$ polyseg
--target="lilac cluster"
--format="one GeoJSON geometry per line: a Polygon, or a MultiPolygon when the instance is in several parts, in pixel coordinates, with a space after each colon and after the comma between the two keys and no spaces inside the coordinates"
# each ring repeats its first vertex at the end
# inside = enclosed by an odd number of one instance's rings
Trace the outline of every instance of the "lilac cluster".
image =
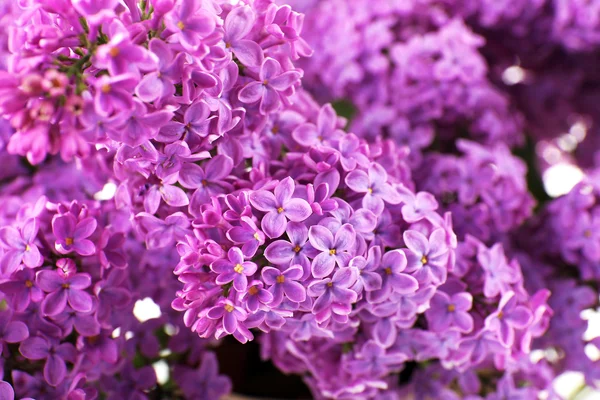
{"type": "Polygon", "coordinates": [[[513,145],[521,142],[521,117],[513,111],[507,97],[488,80],[488,68],[479,48],[484,44],[483,38],[475,34],[459,19],[453,19],[455,10],[447,11],[441,6],[422,1],[392,3],[381,1],[374,5],[372,1],[361,0],[350,3],[339,0],[324,0],[306,10],[307,40],[315,49],[314,57],[304,63],[308,88],[318,97],[328,100],[343,98],[351,102],[357,110],[357,116],[352,122],[352,130],[369,139],[387,137],[410,147],[417,162],[420,153],[434,142],[450,142],[465,131],[472,138],[485,143],[503,142],[513,145]]]}
{"type": "Polygon", "coordinates": [[[460,139],[456,142],[456,146],[464,154],[456,155],[429,153],[424,159],[423,163],[429,167],[414,172],[418,189],[432,193],[436,198],[428,198],[429,207],[436,206],[438,200],[444,211],[452,212],[455,232],[461,240],[469,234],[487,243],[492,243],[502,240],[506,233],[516,228],[532,215],[535,202],[528,190],[525,178],[527,170],[524,162],[511,154],[507,146],[502,144],[485,147],[473,142],[460,139]]]}

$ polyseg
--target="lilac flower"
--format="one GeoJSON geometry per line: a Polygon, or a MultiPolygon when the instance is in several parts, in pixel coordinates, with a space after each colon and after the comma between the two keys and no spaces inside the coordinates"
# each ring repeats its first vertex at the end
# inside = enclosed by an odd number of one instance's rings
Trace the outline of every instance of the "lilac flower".
{"type": "Polygon", "coordinates": [[[517,305],[517,298],[514,292],[508,290],[502,297],[498,306],[498,310],[486,318],[485,323],[486,327],[492,331],[497,333],[501,343],[508,348],[513,345],[515,337],[515,329],[524,329],[529,325],[533,318],[531,311],[526,307],[521,305],[517,305]]]}
{"type": "Polygon", "coordinates": [[[341,316],[348,316],[352,310],[352,304],[356,302],[357,298],[357,293],[349,289],[353,286],[356,280],[357,270],[348,267],[337,270],[331,279],[327,278],[313,282],[308,286],[307,293],[309,296],[317,298],[314,304],[312,312],[315,314],[317,322],[321,323],[327,320],[334,314],[341,316]]]}
{"type": "Polygon", "coordinates": [[[475,336],[466,338],[461,341],[456,356],[457,358],[470,361],[474,365],[481,363],[489,354],[502,354],[506,352],[506,348],[499,342],[495,333],[483,328],[475,336]]]}
{"type": "Polygon", "coordinates": [[[185,138],[185,134],[192,133],[200,137],[204,137],[208,136],[211,122],[217,117],[210,116],[211,111],[208,105],[203,101],[197,101],[188,107],[184,114],[183,123],[172,121],[164,128],[169,131],[169,135],[182,139],[185,138]]]}
{"type": "Polygon", "coordinates": [[[52,228],[56,238],[55,247],[58,252],[62,254],[68,254],[74,251],[83,256],[88,256],[94,254],[96,250],[93,242],[87,239],[96,230],[97,224],[96,220],[92,217],[88,217],[78,221],[71,213],[63,215],[59,215],[54,218],[52,222],[52,228]]]}
{"type": "Polygon", "coordinates": [[[265,250],[264,254],[268,261],[275,264],[283,266],[300,265],[304,269],[303,280],[310,274],[310,262],[309,258],[314,258],[318,253],[308,241],[308,229],[305,224],[296,222],[288,222],[286,232],[290,242],[283,240],[278,240],[269,244],[265,250]]]}
{"type": "Polygon", "coordinates": [[[147,213],[142,212],[135,216],[140,223],[141,227],[146,231],[146,243],[149,248],[162,248],[172,243],[176,240],[183,239],[188,232],[188,228],[190,224],[189,218],[179,211],[170,215],[163,220],[157,218],[147,213]]]}
{"type": "Polygon", "coordinates": [[[260,101],[260,110],[261,114],[266,115],[278,110],[281,104],[280,92],[285,92],[293,86],[301,77],[301,73],[297,71],[289,71],[283,72],[280,63],[276,60],[272,58],[266,58],[263,62],[260,68],[258,81],[252,82],[248,84],[240,91],[238,96],[240,101],[244,103],[252,104],[260,101]]]}
{"type": "Polygon", "coordinates": [[[293,265],[283,271],[283,272],[275,268],[269,267],[262,268],[261,275],[264,281],[268,285],[272,285],[269,289],[273,296],[273,300],[269,305],[272,307],[277,307],[283,300],[284,295],[291,301],[295,303],[302,303],[306,298],[306,291],[303,285],[298,282],[302,277],[304,272],[301,266],[297,265],[293,265]]]}
{"type": "Polygon", "coordinates": [[[239,327],[239,323],[244,321],[247,317],[247,313],[240,307],[233,304],[230,300],[222,299],[213,307],[207,312],[207,317],[214,320],[222,319],[222,328],[226,333],[231,334],[237,331],[239,327]]]}
{"type": "Polygon", "coordinates": [[[511,284],[519,281],[519,274],[507,262],[502,245],[499,243],[494,245],[491,249],[483,248],[477,255],[477,259],[481,265],[485,273],[484,289],[483,290],[486,297],[493,298],[508,291],[511,284]]]}
{"type": "Polygon", "coordinates": [[[36,219],[30,219],[25,222],[20,230],[8,226],[0,229],[0,244],[8,251],[2,256],[2,260],[0,261],[2,274],[7,276],[12,274],[19,266],[23,262],[27,268],[34,268],[40,266],[43,261],[38,248],[34,242],[38,232],[38,225],[36,219]]]}
{"type": "MultiPolygon", "coordinates": [[[[355,134],[349,133],[340,138],[339,140],[340,162],[344,170],[348,172],[354,170],[358,166],[364,168],[368,168],[369,164],[369,159],[365,154],[367,151],[364,145],[355,134]]],[[[324,139],[326,137],[321,135],[324,139]]]]}
{"type": "Polygon", "coordinates": [[[148,69],[152,69],[152,63],[147,52],[144,48],[133,43],[126,28],[121,21],[117,19],[113,19],[109,25],[108,30],[108,34],[111,38],[109,42],[98,47],[94,56],[93,61],[94,66],[100,69],[107,69],[113,76],[130,72],[137,73],[138,66],[144,66],[148,69]]]}
{"type": "Polygon", "coordinates": [[[253,27],[256,17],[251,7],[247,6],[242,6],[233,9],[225,18],[224,29],[224,35],[223,39],[225,43],[226,48],[231,50],[240,62],[246,66],[252,68],[261,66],[263,62],[263,52],[261,47],[255,41],[243,39],[250,33],[253,27]]]}
{"type": "Polygon", "coordinates": [[[382,276],[375,271],[378,269],[381,261],[381,248],[378,246],[373,246],[368,251],[367,259],[361,256],[354,257],[350,262],[349,267],[357,268],[358,274],[357,281],[351,289],[355,291],[359,294],[364,291],[369,292],[381,289],[382,285],[382,276]]]}
{"type": "Polygon", "coordinates": [[[228,260],[222,259],[217,260],[211,264],[211,270],[216,273],[219,274],[216,279],[216,284],[223,285],[233,281],[233,286],[235,290],[241,293],[246,291],[248,283],[248,277],[253,275],[257,271],[257,266],[255,263],[248,261],[244,261],[244,255],[240,249],[235,247],[233,247],[227,252],[228,260]]]}
{"type": "MultiPolygon", "coordinates": [[[[311,147],[321,144],[325,141],[330,142],[341,138],[340,142],[340,146],[344,145],[345,154],[352,150],[353,144],[358,148],[358,145],[349,138],[349,143],[343,138],[344,132],[337,128],[338,122],[338,117],[330,103],[320,108],[316,125],[311,123],[305,123],[298,126],[292,133],[292,137],[302,146],[311,147]]],[[[342,156],[343,162],[352,165],[352,161],[342,156]]],[[[362,161],[367,159],[357,156],[362,161]]],[[[354,166],[356,166],[356,162],[353,158],[354,166]]]]}
{"type": "Polygon", "coordinates": [[[23,341],[29,337],[29,331],[24,322],[12,320],[13,312],[9,310],[0,311],[0,356],[4,347],[3,343],[18,343],[23,341]]]}
{"type": "Polygon", "coordinates": [[[52,386],[57,386],[64,380],[67,372],[65,361],[74,362],[76,353],[75,349],[71,343],[65,343],[59,344],[39,336],[35,336],[28,339],[21,343],[19,350],[24,357],[30,360],[45,360],[43,371],[45,380],[52,386]]]}
{"type": "Polygon", "coordinates": [[[16,272],[11,278],[11,280],[0,283],[0,291],[6,294],[11,300],[11,304],[15,311],[22,312],[29,306],[30,302],[38,303],[43,299],[44,295],[42,291],[37,285],[35,279],[35,272],[30,269],[26,269],[16,272]]]}
{"type": "Polygon", "coordinates": [[[196,189],[192,198],[192,203],[199,203],[203,204],[208,202],[211,196],[230,191],[232,186],[223,180],[230,174],[233,167],[233,163],[232,159],[224,155],[217,155],[206,163],[203,168],[195,164],[188,164],[186,168],[181,170],[179,176],[179,181],[185,188],[196,189]]]}
{"type": "Polygon", "coordinates": [[[438,204],[434,196],[427,192],[420,192],[413,196],[408,197],[406,203],[402,208],[402,215],[405,220],[410,223],[416,222],[424,218],[425,218],[438,208],[438,204]]]}
{"type": "Polygon", "coordinates": [[[356,233],[350,224],[345,224],[336,232],[335,237],[330,230],[322,226],[317,225],[310,227],[308,234],[311,246],[320,252],[313,260],[311,270],[314,277],[318,279],[326,277],[332,273],[336,264],[340,267],[346,267],[352,257],[351,251],[354,245],[356,237],[356,233]]]}
{"type": "Polygon", "coordinates": [[[134,76],[130,74],[122,74],[112,77],[104,75],[97,79],[95,83],[96,93],[94,100],[95,111],[102,117],[109,117],[113,112],[118,113],[127,113],[133,110],[134,106],[134,101],[130,92],[135,86],[137,82],[134,76]]]}
{"type": "Polygon", "coordinates": [[[228,239],[237,244],[242,244],[242,252],[245,257],[253,257],[260,246],[265,243],[265,236],[263,232],[259,230],[253,220],[246,216],[242,216],[240,220],[240,226],[236,226],[228,230],[226,235],[228,239]]]}
{"type": "Polygon", "coordinates": [[[255,313],[260,307],[262,310],[261,304],[265,306],[270,303],[273,299],[273,295],[267,290],[263,288],[264,284],[260,281],[256,280],[249,282],[249,286],[247,292],[242,299],[242,302],[245,302],[247,308],[251,313],[255,313]]]}
{"type": "Polygon", "coordinates": [[[73,327],[81,336],[90,337],[98,335],[100,333],[101,327],[93,312],[85,313],[79,312],[67,306],[62,312],[52,317],[53,321],[62,328],[63,335],[67,336],[72,333],[73,327]]]}
{"type": "Polygon", "coordinates": [[[147,103],[168,98],[175,94],[175,86],[173,82],[178,80],[182,62],[184,57],[180,55],[174,59],[169,44],[159,39],[155,38],[149,41],[148,46],[150,53],[156,55],[158,62],[158,70],[145,74],[136,87],[135,92],[138,98],[147,103]]]}
{"type": "Polygon", "coordinates": [[[253,207],[266,213],[261,222],[261,226],[266,235],[271,238],[276,238],[280,236],[285,232],[288,220],[296,222],[300,222],[306,219],[311,215],[312,211],[309,204],[305,200],[298,198],[292,198],[294,193],[295,185],[294,180],[289,177],[279,182],[275,188],[274,194],[266,190],[259,190],[250,194],[250,201],[253,207]]]}
{"type": "Polygon", "coordinates": [[[209,35],[214,31],[216,24],[214,17],[205,10],[201,8],[202,3],[198,0],[184,0],[178,2],[173,11],[172,11],[165,16],[165,25],[173,34],[170,38],[177,41],[187,50],[193,52],[198,51],[201,40],[209,35]]]}
{"type": "Polygon", "coordinates": [[[470,293],[463,292],[454,294],[450,296],[442,291],[438,291],[431,300],[431,308],[425,312],[430,329],[435,332],[443,332],[451,327],[455,327],[460,331],[464,333],[468,333],[472,331],[474,326],[473,317],[467,312],[471,309],[473,297],[470,293]]]}
{"type": "Polygon", "coordinates": [[[74,310],[85,313],[91,311],[93,303],[92,298],[84,289],[88,288],[91,284],[91,278],[89,274],[85,273],[78,273],[68,276],[61,272],[63,270],[44,270],[39,272],[36,277],[36,283],[44,292],[48,293],[42,303],[41,307],[44,314],[50,316],[57,315],[65,309],[67,302],[74,310]]]}
{"type": "Polygon", "coordinates": [[[133,104],[133,108],[126,118],[115,118],[110,122],[106,123],[108,136],[113,140],[124,143],[132,147],[140,146],[148,140],[156,137],[161,127],[167,124],[173,116],[173,112],[166,110],[157,110],[150,113],[145,104],[138,99],[134,99],[133,104]]]}
{"type": "Polygon", "coordinates": [[[378,303],[388,298],[394,292],[403,295],[415,293],[419,287],[419,284],[413,276],[403,273],[407,266],[407,258],[405,254],[402,250],[392,250],[384,254],[379,268],[381,272],[382,285],[380,289],[372,292],[368,294],[368,299],[374,303],[378,303]]]}
{"type": "Polygon", "coordinates": [[[423,285],[430,283],[439,284],[443,283],[446,279],[449,256],[449,250],[446,241],[446,234],[443,228],[439,228],[432,232],[429,238],[417,231],[413,230],[408,230],[404,232],[403,237],[405,243],[409,250],[406,255],[408,262],[407,271],[412,272],[413,276],[423,285]]]}
{"type": "Polygon", "coordinates": [[[401,200],[399,193],[387,181],[387,173],[379,163],[371,163],[367,172],[360,170],[353,170],[346,176],[345,181],[349,188],[358,193],[365,193],[362,204],[366,208],[374,212],[375,214],[380,215],[385,207],[384,202],[391,204],[398,204],[401,200]]]}
{"type": "Polygon", "coordinates": [[[379,377],[386,374],[389,370],[390,366],[395,365],[399,365],[408,359],[408,356],[400,353],[386,354],[385,348],[371,340],[362,345],[361,350],[356,356],[355,360],[351,360],[344,366],[354,375],[367,375],[379,377]]]}
{"type": "Polygon", "coordinates": [[[221,398],[230,392],[232,385],[230,379],[224,375],[219,375],[219,366],[214,352],[207,351],[202,354],[200,366],[197,370],[185,369],[176,364],[175,368],[173,378],[186,397],[192,399],[217,399],[221,398]]]}

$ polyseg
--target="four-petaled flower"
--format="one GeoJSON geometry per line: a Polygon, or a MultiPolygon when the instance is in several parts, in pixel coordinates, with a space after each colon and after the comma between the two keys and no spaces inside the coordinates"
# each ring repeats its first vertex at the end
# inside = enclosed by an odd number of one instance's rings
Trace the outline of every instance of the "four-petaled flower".
{"type": "Polygon", "coordinates": [[[265,234],[271,238],[276,238],[280,236],[285,232],[288,220],[298,222],[305,221],[312,213],[312,209],[306,200],[299,198],[293,198],[295,187],[294,181],[290,176],[284,179],[275,187],[274,194],[266,190],[260,190],[253,192],[250,196],[250,201],[253,207],[266,213],[262,219],[261,226],[265,234]]]}
{"type": "Polygon", "coordinates": [[[349,224],[345,224],[336,232],[335,237],[330,230],[323,226],[317,225],[310,227],[308,234],[311,245],[320,252],[313,260],[311,269],[314,277],[318,279],[328,276],[333,272],[336,264],[340,267],[346,267],[352,258],[351,250],[355,243],[356,234],[353,227],[349,224]]]}
{"type": "Polygon", "coordinates": [[[496,332],[500,341],[504,346],[509,347],[513,345],[515,337],[515,329],[524,329],[529,325],[533,318],[531,311],[526,307],[522,305],[518,305],[516,294],[512,291],[507,291],[502,297],[498,306],[498,310],[486,318],[485,323],[486,327],[492,331],[496,332]]]}
{"type": "Polygon", "coordinates": [[[40,266],[43,261],[38,248],[34,242],[38,232],[38,226],[36,218],[32,218],[25,221],[21,229],[18,230],[9,226],[4,227],[0,229],[0,243],[2,247],[8,250],[2,257],[0,264],[0,269],[3,275],[9,276],[16,271],[22,262],[27,268],[34,268],[40,266]]]}
{"type": "Polygon", "coordinates": [[[382,213],[385,207],[384,202],[393,205],[401,203],[401,197],[397,190],[388,182],[387,174],[384,168],[380,164],[372,162],[367,171],[359,170],[353,170],[346,176],[345,181],[347,186],[354,191],[358,193],[364,193],[363,206],[378,215],[382,213]]]}
{"type": "Polygon", "coordinates": [[[439,290],[433,297],[430,302],[431,308],[424,313],[428,321],[429,327],[432,331],[441,332],[453,327],[464,333],[470,333],[473,329],[474,324],[473,317],[467,312],[471,309],[473,298],[471,294],[464,292],[456,293],[451,296],[439,290]]]}
{"type": "Polygon", "coordinates": [[[276,307],[282,302],[284,295],[293,302],[300,303],[306,299],[306,290],[304,286],[297,281],[303,277],[303,270],[301,266],[297,265],[293,265],[282,272],[278,269],[270,267],[264,267],[261,273],[264,282],[268,285],[272,285],[269,289],[273,296],[273,300],[270,304],[271,307],[276,307]]]}
{"type": "Polygon", "coordinates": [[[92,255],[96,251],[94,243],[86,238],[93,234],[97,226],[96,220],[92,217],[88,217],[78,221],[70,212],[69,214],[59,215],[52,220],[52,226],[56,241],[55,247],[58,252],[62,254],[68,254],[74,251],[83,256],[87,256],[92,255]]]}
{"type": "Polygon", "coordinates": [[[65,275],[61,269],[56,270],[44,270],[37,273],[36,281],[39,288],[48,293],[42,302],[41,306],[42,312],[46,315],[51,316],[59,314],[65,309],[67,302],[75,310],[84,313],[92,310],[93,303],[91,295],[84,290],[90,286],[92,281],[90,275],[86,273],[76,273],[72,275],[65,275]]]}
{"type": "Polygon", "coordinates": [[[211,270],[219,275],[216,278],[216,283],[220,285],[224,285],[233,281],[233,286],[236,291],[241,292],[246,291],[248,284],[248,277],[253,275],[257,271],[257,266],[255,263],[248,261],[244,261],[244,255],[239,248],[233,247],[227,253],[228,259],[218,259],[211,264],[211,270]]]}
{"type": "Polygon", "coordinates": [[[326,321],[334,314],[345,318],[341,318],[339,322],[345,322],[352,309],[352,304],[356,302],[357,298],[357,293],[350,289],[355,283],[357,275],[356,269],[349,267],[338,269],[331,279],[327,278],[313,282],[308,286],[307,293],[310,297],[317,297],[311,313],[315,314],[317,322],[321,323],[326,321]]]}

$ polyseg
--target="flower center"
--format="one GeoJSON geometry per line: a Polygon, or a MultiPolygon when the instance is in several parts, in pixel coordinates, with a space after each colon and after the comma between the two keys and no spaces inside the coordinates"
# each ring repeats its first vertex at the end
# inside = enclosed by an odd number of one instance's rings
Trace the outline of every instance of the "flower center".
{"type": "Polygon", "coordinates": [[[62,288],[67,289],[70,287],[69,283],[64,283],[60,286],[62,286],[62,288]]]}
{"type": "Polygon", "coordinates": [[[208,181],[204,179],[200,181],[202,182],[201,183],[203,187],[207,187],[208,185],[208,181]]]}
{"type": "Polygon", "coordinates": [[[52,87],[56,88],[60,88],[62,85],[61,86],[61,82],[58,78],[54,78],[50,81],[52,85],[52,87]]]}
{"type": "Polygon", "coordinates": [[[373,190],[370,186],[367,191],[368,191],[369,194],[372,194],[373,192],[373,190]]]}
{"type": "Polygon", "coordinates": [[[280,213],[284,212],[284,208],[282,207],[278,207],[277,210],[278,213],[280,213]]]}
{"type": "Polygon", "coordinates": [[[424,255],[420,258],[422,259],[420,260],[422,264],[426,264],[428,263],[428,259],[426,255],[424,255]]]}
{"type": "Polygon", "coordinates": [[[259,290],[256,286],[252,286],[248,289],[248,293],[251,295],[256,295],[259,291],[259,290]]]}
{"type": "Polygon", "coordinates": [[[65,240],[65,244],[69,246],[73,244],[74,243],[74,239],[70,237],[67,237],[65,240]]]}
{"type": "Polygon", "coordinates": [[[99,335],[95,335],[97,336],[92,336],[87,338],[87,340],[89,344],[93,345],[97,343],[99,339],[99,335]]]}
{"type": "Polygon", "coordinates": [[[101,90],[105,94],[110,92],[111,90],[111,85],[107,83],[107,84],[102,85],[101,90]]]}
{"type": "Polygon", "coordinates": [[[498,316],[497,314],[498,319],[502,319],[504,316],[502,311],[498,312],[498,316]]]}
{"type": "Polygon", "coordinates": [[[227,49],[228,47],[228,49],[232,47],[231,43],[226,43],[225,45],[227,49]]]}
{"type": "Polygon", "coordinates": [[[120,51],[118,47],[112,47],[109,52],[110,56],[113,57],[117,57],[119,55],[120,51]]]}
{"type": "Polygon", "coordinates": [[[272,134],[276,134],[279,133],[279,127],[277,126],[273,126],[271,130],[272,134]]]}
{"type": "Polygon", "coordinates": [[[31,288],[33,286],[33,282],[31,280],[27,280],[25,281],[25,285],[27,288],[31,288]]]}
{"type": "Polygon", "coordinates": [[[234,270],[235,272],[240,274],[243,273],[244,269],[244,268],[241,263],[240,265],[239,263],[235,265],[234,270]]]}
{"type": "Polygon", "coordinates": [[[183,30],[185,28],[185,24],[181,21],[180,20],[177,24],[177,27],[181,30],[183,30]]]}
{"type": "Polygon", "coordinates": [[[385,272],[387,275],[391,275],[392,273],[392,269],[390,267],[386,267],[388,268],[385,268],[385,272]]]}
{"type": "Polygon", "coordinates": [[[299,253],[301,251],[301,247],[298,245],[296,245],[293,249],[293,250],[295,253],[299,253]]]}
{"type": "Polygon", "coordinates": [[[333,286],[333,282],[328,282],[327,285],[328,287],[332,287],[333,286]]]}
{"type": "Polygon", "coordinates": [[[591,230],[588,229],[584,231],[584,235],[586,238],[590,238],[592,235],[592,234],[591,230]]]}
{"type": "Polygon", "coordinates": [[[336,255],[336,249],[330,249],[329,252],[330,255],[336,255]]]}
{"type": "Polygon", "coordinates": [[[454,304],[449,304],[447,307],[448,312],[454,312],[456,308],[454,304]]]}
{"type": "Polygon", "coordinates": [[[27,244],[25,250],[26,251],[30,251],[31,249],[29,245],[30,244],[27,244]]]}
{"type": "Polygon", "coordinates": [[[229,304],[225,304],[224,308],[225,308],[226,311],[231,313],[234,309],[234,307],[233,306],[229,304]]]}
{"type": "Polygon", "coordinates": [[[281,284],[285,282],[285,279],[284,275],[280,275],[276,278],[276,282],[281,284]]]}
{"type": "Polygon", "coordinates": [[[269,82],[266,78],[265,80],[262,81],[264,82],[262,82],[264,86],[267,86],[269,82]]]}
{"type": "Polygon", "coordinates": [[[257,231],[253,236],[256,240],[260,240],[260,237],[257,231]]]}

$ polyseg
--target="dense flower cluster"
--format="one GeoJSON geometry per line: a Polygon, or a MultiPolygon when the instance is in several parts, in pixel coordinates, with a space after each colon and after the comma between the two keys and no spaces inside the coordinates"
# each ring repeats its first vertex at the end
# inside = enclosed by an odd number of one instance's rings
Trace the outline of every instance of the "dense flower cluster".
{"type": "Polygon", "coordinates": [[[536,157],[546,160],[549,146],[572,149],[569,140],[583,143],[569,160],[590,168],[598,162],[596,57],[600,37],[597,1],[529,0],[519,2],[424,0],[330,0],[290,1],[298,10],[274,0],[55,0],[0,3],[0,281],[0,399],[217,399],[237,388],[219,369],[216,345],[257,340],[262,356],[284,373],[300,375],[316,399],[559,399],[552,382],[563,371],[582,371],[591,386],[599,380],[600,368],[587,355],[600,341],[587,333],[587,319],[597,306],[600,257],[600,174],[589,169],[586,180],[565,196],[547,204],[534,186],[536,157]],[[148,317],[139,312],[145,303],[159,310],[148,317]]]}
{"type": "Polygon", "coordinates": [[[383,136],[409,146],[415,158],[436,140],[444,142],[455,138],[465,132],[473,138],[486,143],[504,142],[513,146],[521,141],[521,117],[512,111],[507,98],[487,79],[488,69],[479,49],[484,43],[484,39],[475,34],[461,21],[428,1],[400,2],[376,2],[361,0],[350,3],[342,0],[326,0],[307,10],[307,40],[315,49],[314,57],[302,64],[306,73],[305,85],[319,98],[330,100],[342,97],[350,101],[358,111],[351,128],[358,134],[372,139],[383,136]]]}
{"type": "MultiPolygon", "coordinates": [[[[473,142],[458,140],[455,146],[465,154],[461,156],[431,153],[424,158],[424,164],[428,167],[417,170],[415,178],[418,188],[434,194],[440,201],[444,209],[452,213],[455,231],[461,240],[466,234],[470,234],[483,241],[492,243],[503,239],[504,234],[517,227],[531,215],[535,203],[527,187],[525,179],[526,167],[522,161],[511,154],[505,144],[485,147],[473,142]]],[[[431,205],[435,204],[436,199],[430,198],[431,205]]]]}

